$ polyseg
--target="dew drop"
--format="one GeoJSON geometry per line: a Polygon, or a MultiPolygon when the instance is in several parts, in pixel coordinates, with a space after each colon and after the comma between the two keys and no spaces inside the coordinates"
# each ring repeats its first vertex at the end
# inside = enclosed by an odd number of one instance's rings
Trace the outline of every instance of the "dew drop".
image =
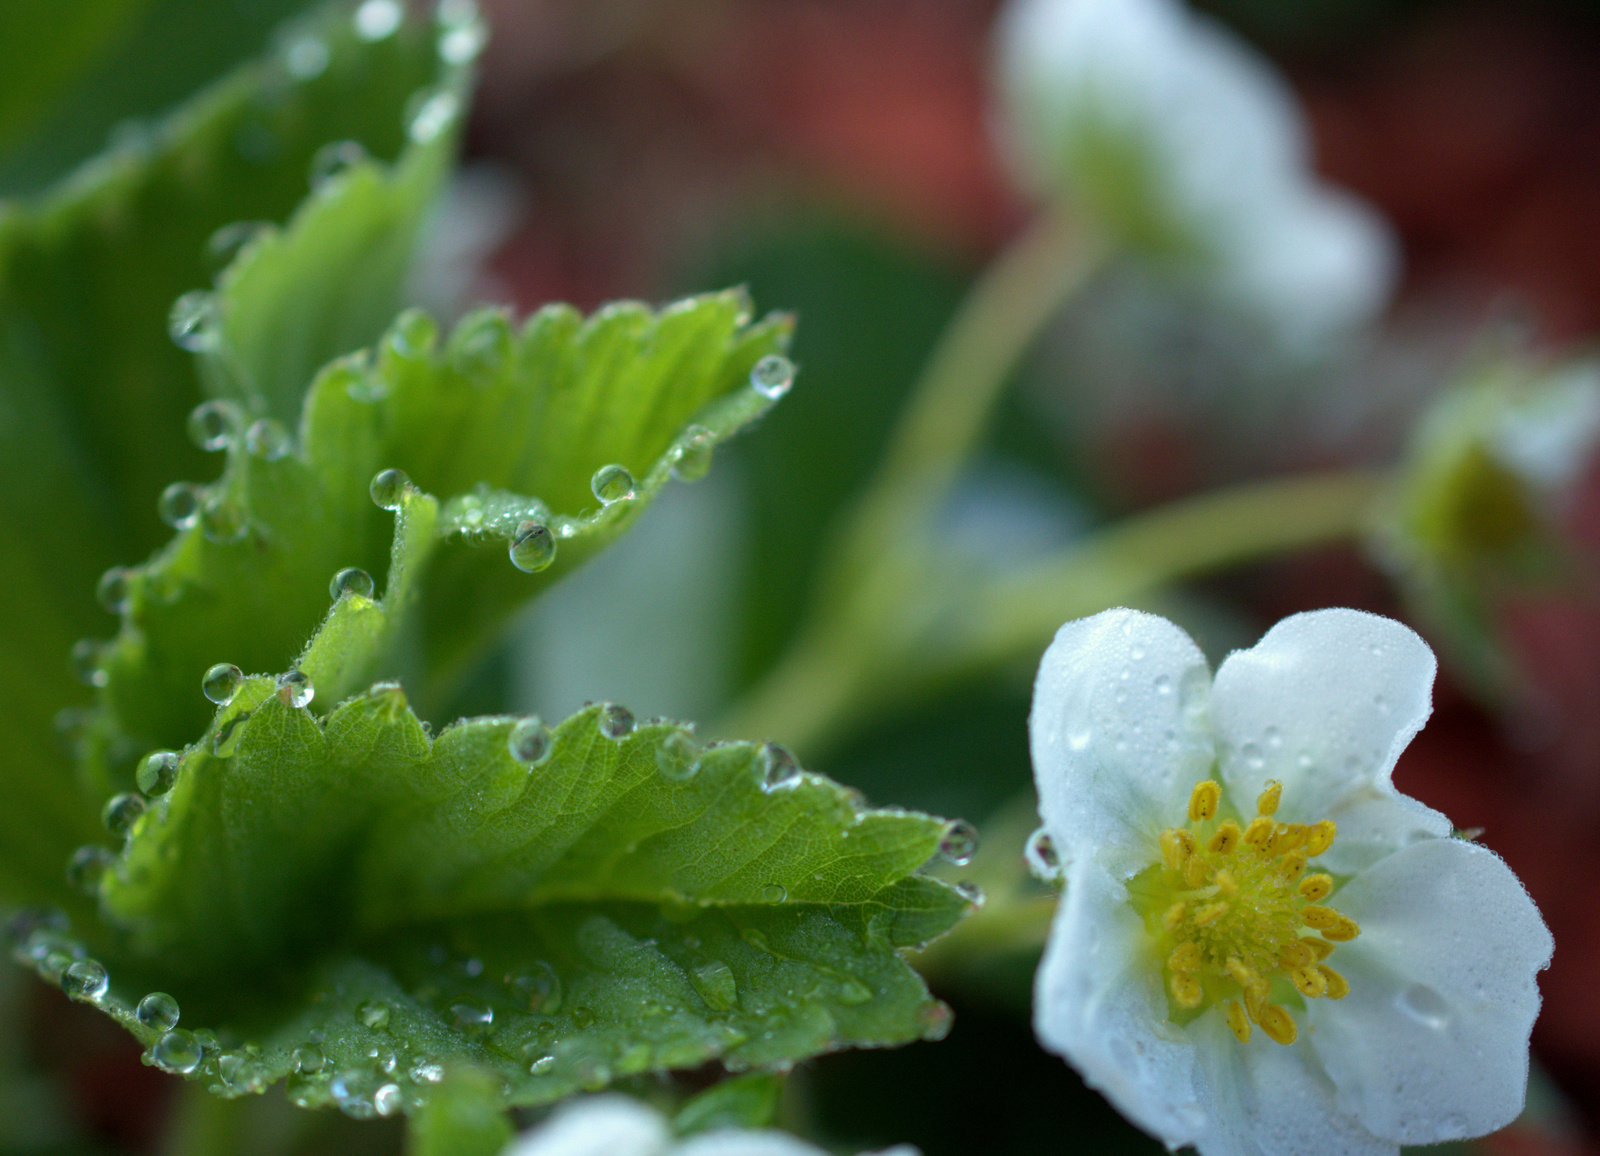
{"type": "Polygon", "coordinates": [[[213,232],[206,242],[205,253],[211,268],[218,271],[233,262],[244,248],[256,239],[273,230],[273,225],[263,221],[235,221],[224,225],[213,232]]]}
{"type": "Polygon", "coordinates": [[[1283,739],[1281,731],[1275,726],[1267,726],[1263,733],[1264,740],[1269,748],[1276,750],[1281,748],[1283,744],[1283,739]]]}
{"type": "Polygon", "coordinates": [[[279,699],[295,709],[307,707],[314,697],[315,687],[309,677],[299,670],[291,670],[278,677],[276,682],[279,699]]]}
{"type": "Polygon", "coordinates": [[[330,598],[335,601],[347,595],[371,600],[375,591],[375,584],[371,575],[364,570],[354,567],[347,567],[337,572],[331,581],[329,589],[330,598]]]}
{"type": "Polygon", "coordinates": [[[1051,836],[1045,828],[1041,827],[1034,831],[1025,845],[1024,854],[1030,869],[1037,878],[1052,882],[1060,879],[1062,869],[1058,853],[1051,836]]]}
{"type": "Polygon", "coordinates": [[[102,687],[108,684],[109,676],[103,665],[103,661],[106,645],[95,639],[83,639],[75,643],[70,653],[70,661],[73,672],[79,681],[88,686],[102,687]]]}
{"type": "Polygon", "coordinates": [[[157,512],[163,522],[174,529],[188,529],[198,521],[200,501],[196,487],[186,482],[175,482],[165,488],[158,499],[157,512]]]}
{"type": "Polygon", "coordinates": [[[150,754],[142,761],[136,774],[136,782],[140,791],[149,797],[159,797],[171,790],[176,781],[180,763],[179,753],[172,751],[158,751],[150,754]]]}
{"type": "Polygon", "coordinates": [[[106,610],[114,614],[121,614],[128,609],[132,588],[133,571],[124,567],[114,567],[104,572],[97,584],[96,595],[99,602],[106,610]]]}
{"type": "Polygon", "coordinates": [[[175,1074],[186,1075],[198,1068],[203,1058],[203,1047],[193,1034],[183,1029],[174,1029],[166,1032],[155,1041],[148,1053],[153,1064],[165,1071],[175,1074]]]}
{"type": "Polygon", "coordinates": [[[292,439],[283,425],[271,418],[259,418],[248,427],[245,434],[245,449],[252,455],[267,461],[278,461],[289,455],[292,449],[292,439]]]}
{"type": "Polygon", "coordinates": [[[1159,695],[1168,696],[1172,694],[1173,689],[1171,677],[1165,674],[1155,677],[1153,684],[1155,689],[1159,695]]]}
{"type": "Polygon", "coordinates": [[[917,1019],[921,1027],[921,1035],[924,1040],[935,1042],[942,1040],[947,1037],[953,1023],[954,1015],[949,1006],[941,1001],[935,1001],[919,1009],[917,1019]]]}
{"type": "Polygon", "coordinates": [[[200,515],[201,531],[209,542],[221,544],[235,543],[243,539],[248,531],[247,519],[243,508],[230,497],[220,496],[203,504],[200,515]]]}
{"type": "Polygon", "coordinates": [[[421,309],[408,309],[397,318],[388,335],[388,343],[393,352],[406,359],[418,359],[424,357],[432,350],[437,338],[437,328],[431,316],[421,309]]]}
{"type": "Polygon", "coordinates": [[[441,1082],[444,1076],[443,1067],[439,1064],[424,1058],[414,1062],[407,1073],[413,1082],[421,1084],[433,1084],[441,1082]]]}
{"type": "Polygon", "coordinates": [[[970,904],[976,908],[980,908],[984,905],[986,898],[983,888],[974,881],[964,880],[954,884],[954,889],[970,904]]]}
{"type": "Polygon", "coordinates": [[[357,34],[361,39],[371,42],[383,39],[393,34],[400,26],[403,16],[403,10],[398,0],[364,0],[354,14],[354,26],[357,34]]]}
{"type": "Polygon", "coordinates": [[[168,315],[168,332],[172,342],[188,352],[200,352],[214,349],[219,342],[219,330],[216,300],[212,293],[204,290],[194,290],[184,294],[175,301],[168,315]]]}
{"type": "Polygon", "coordinates": [[[632,499],[636,495],[635,479],[627,468],[619,464],[610,464],[597,469],[591,480],[591,489],[595,497],[604,505],[608,506],[616,502],[632,499]]]}
{"type": "Polygon", "coordinates": [[[180,1010],[177,1001],[169,994],[162,992],[152,992],[141,998],[135,1010],[135,1016],[141,1024],[157,1032],[163,1033],[172,1029],[179,1022],[180,1010]]]}
{"type": "Polygon", "coordinates": [[[1448,1004],[1434,989],[1422,984],[1411,984],[1399,992],[1395,998],[1395,1003],[1399,1010],[1419,1025],[1441,1032],[1449,1026],[1451,1016],[1448,1004]]]}
{"type": "Polygon", "coordinates": [[[326,144],[317,150],[311,160],[308,172],[308,180],[312,191],[322,191],[343,174],[367,159],[367,151],[359,142],[352,140],[341,140],[326,144]]]}
{"type": "Polygon", "coordinates": [[[447,1007],[454,1027],[470,1036],[480,1036],[486,1034],[492,1026],[494,1018],[494,1011],[488,1004],[474,997],[464,996],[456,999],[447,1007]]]}
{"type": "Polygon", "coordinates": [[[324,42],[313,36],[305,36],[294,39],[283,52],[284,66],[292,78],[301,82],[315,79],[325,71],[330,60],[330,53],[324,42]]]}
{"type": "Polygon", "coordinates": [[[1246,743],[1241,747],[1240,752],[1248,767],[1253,770],[1260,770],[1265,766],[1265,759],[1259,746],[1253,743],[1246,743]]]}
{"type": "Polygon", "coordinates": [[[391,511],[399,510],[411,485],[409,477],[401,470],[391,468],[381,471],[373,477],[369,487],[369,492],[375,504],[380,508],[391,511]]]}
{"type": "Polygon", "coordinates": [[[518,721],[513,727],[508,737],[508,748],[513,759],[529,766],[538,766],[549,758],[552,747],[551,731],[538,716],[529,716],[518,721]]]}
{"type": "Polygon", "coordinates": [[[718,959],[701,965],[689,973],[690,983],[713,1012],[723,1012],[732,1008],[737,998],[737,984],[732,971],[727,964],[718,959]]]}
{"type": "Polygon", "coordinates": [[[322,1071],[326,1064],[326,1059],[320,1048],[314,1044],[304,1044],[294,1050],[292,1057],[296,1071],[308,1074],[314,1074],[322,1071]]]}
{"type": "Polygon", "coordinates": [[[536,1076],[541,1076],[547,1074],[555,1068],[558,1059],[552,1054],[545,1054],[533,1060],[529,1068],[529,1074],[536,1076]]]}
{"type": "Polygon", "coordinates": [[[939,856],[948,862],[957,866],[964,866],[971,862],[978,849],[979,839],[978,831],[971,823],[964,820],[955,820],[947,826],[939,844],[938,851],[939,856]]]}
{"type": "Polygon", "coordinates": [[[553,1015],[560,1011],[563,998],[563,987],[559,975],[551,965],[544,961],[536,961],[507,975],[505,981],[519,1003],[533,1014],[553,1015]]]}
{"type": "Polygon", "coordinates": [[[688,426],[675,451],[671,468],[672,476],[681,482],[692,482],[703,478],[710,470],[713,459],[714,436],[710,430],[698,425],[688,426]]]}
{"type": "Polygon", "coordinates": [[[208,669],[202,679],[202,691],[206,698],[217,705],[226,705],[231,702],[244,680],[243,672],[236,666],[228,663],[217,663],[208,669]]]}
{"type": "Polygon", "coordinates": [[[214,737],[211,750],[217,757],[224,758],[231,757],[239,742],[244,726],[251,717],[251,712],[243,711],[223,723],[214,737]]]}
{"type": "Polygon", "coordinates": [[[186,424],[187,433],[193,443],[203,450],[210,452],[226,449],[231,444],[238,417],[236,407],[226,401],[212,400],[197,405],[188,416],[186,424]]]}
{"type": "Polygon", "coordinates": [[[68,966],[60,981],[63,991],[73,999],[90,1002],[98,1002],[106,993],[109,986],[109,979],[105,966],[92,959],[81,959],[68,966]]]}
{"type": "Polygon", "coordinates": [[[144,798],[136,792],[124,792],[113,796],[105,805],[102,812],[102,819],[108,831],[115,837],[124,838],[129,836],[140,817],[145,813],[146,805],[144,798]]]}
{"type": "Polygon", "coordinates": [[[479,55],[486,42],[486,32],[482,24],[473,24],[463,27],[454,28],[444,33],[439,39],[437,48],[440,57],[445,63],[458,66],[468,64],[479,55]]]}
{"type": "Polygon", "coordinates": [[[546,524],[530,519],[519,523],[509,546],[509,557],[514,566],[527,573],[537,573],[549,567],[554,562],[557,546],[556,539],[546,524]]]}
{"type": "Polygon", "coordinates": [[[364,1026],[377,1030],[383,1029],[388,1025],[390,1017],[390,1008],[380,1001],[365,1001],[357,1008],[357,1016],[364,1026]]]}
{"type": "Polygon", "coordinates": [[[597,724],[603,736],[620,742],[633,732],[635,725],[634,715],[624,705],[613,703],[601,704],[597,718],[597,724]]]}
{"type": "Polygon", "coordinates": [[[106,873],[113,865],[116,857],[106,848],[95,845],[87,845],[77,849],[69,860],[66,872],[68,883],[81,893],[91,895],[97,892],[100,883],[106,873]]]}
{"type": "Polygon", "coordinates": [[[330,1082],[328,1090],[336,1105],[348,1116],[355,1119],[371,1119],[377,1114],[371,1095],[372,1078],[368,1073],[352,1070],[339,1072],[330,1082]]]}
{"type": "Polygon", "coordinates": [[[770,791],[793,788],[802,781],[801,769],[794,755],[786,748],[776,743],[766,742],[758,749],[756,763],[763,791],[770,791]]]}
{"type": "MultiPolygon", "coordinates": [[[[376,1071],[386,1075],[393,1073],[397,1065],[397,1058],[394,1052],[389,1049],[375,1046],[367,1050],[367,1057],[372,1060],[376,1071]]],[[[383,1022],[387,1023],[387,1016],[385,1015],[383,1022]]]]}
{"type": "Polygon", "coordinates": [[[430,95],[423,101],[409,122],[408,133],[412,141],[418,144],[426,144],[436,139],[454,123],[459,111],[459,101],[453,92],[443,91],[430,95]]]}
{"type": "Polygon", "coordinates": [[[787,889],[783,884],[775,882],[769,882],[762,887],[761,894],[762,903],[773,904],[781,904],[787,901],[788,895],[787,889]]]}
{"type": "Polygon", "coordinates": [[[403,1096],[398,1085],[393,1083],[386,1083],[379,1087],[373,1094],[372,1100],[373,1106],[378,1115],[382,1117],[392,1116],[401,1110],[404,1104],[403,1096]]]}
{"type": "Polygon", "coordinates": [[[775,400],[784,396],[792,386],[795,375],[795,367],[789,359],[781,355],[771,354],[759,360],[750,373],[750,385],[764,397],[775,400]]]}
{"type": "Polygon", "coordinates": [[[699,770],[699,747],[692,735],[685,731],[675,730],[667,735],[657,748],[655,757],[657,768],[664,778],[674,781],[685,781],[693,777],[699,770]]]}

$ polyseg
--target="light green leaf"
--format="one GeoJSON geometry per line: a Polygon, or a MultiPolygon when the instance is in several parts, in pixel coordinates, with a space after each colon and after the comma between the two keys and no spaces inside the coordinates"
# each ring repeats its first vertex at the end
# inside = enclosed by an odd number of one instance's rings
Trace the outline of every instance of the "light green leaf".
{"type": "MultiPolygon", "coordinates": [[[[390,254],[408,242],[452,150],[448,132],[422,145],[408,139],[404,114],[413,94],[444,89],[465,99],[465,67],[441,62],[432,24],[410,23],[378,42],[365,41],[351,28],[349,4],[338,4],[324,19],[304,24],[284,44],[314,41],[327,53],[315,77],[293,71],[287,52],[247,66],[163,121],[90,164],[35,204],[0,202],[0,590],[0,687],[8,706],[0,720],[0,777],[11,803],[0,816],[0,898],[71,904],[60,869],[67,853],[95,831],[101,787],[79,794],[51,720],[60,711],[69,731],[88,691],[74,683],[66,657],[75,639],[107,631],[110,620],[92,599],[98,577],[115,563],[143,558],[169,533],[156,516],[157,495],[173,477],[200,468],[204,459],[184,435],[184,416],[201,397],[191,358],[168,339],[168,312],[178,295],[208,282],[217,259],[207,239],[245,236],[236,222],[282,222],[305,195],[309,161],[327,143],[353,139],[393,168],[363,168],[325,189],[303,217],[373,214],[366,252],[390,254]]],[[[359,279],[347,283],[353,313],[327,302],[323,338],[360,344],[376,336],[397,292],[393,260],[359,264],[359,279]]],[[[296,341],[296,354],[314,366],[353,346],[296,341]]]]}
{"type": "Polygon", "coordinates": [[[726,1079],[692,1098],[673,1116],[673,1131],[680,1136],[705,1131],[764,1128],[770,1125],[778,1107],[783,1081],[774,1074],[757,1072],[726,1079]]]}

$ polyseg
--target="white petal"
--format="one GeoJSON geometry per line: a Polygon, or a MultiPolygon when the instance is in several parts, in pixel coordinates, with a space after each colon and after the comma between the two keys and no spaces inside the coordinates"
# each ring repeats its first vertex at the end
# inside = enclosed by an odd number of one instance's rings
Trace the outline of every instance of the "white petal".
{"type": "Polygon", "coordinates": [[[1210,1110],[1211,1124],[1196,1143],[1202,1156],[1396,1156],[1398,1145],[1373,1135],[1337,1106],[1334,1087],[1303,1040],[1286,1047],[1272,1041],[1257,1029],[1248,1043],[1240,1044],[1227,1027],[1220,1013],[1213,1010],[1190,1026],[1199,1056],[1198,1087],[1210,1110]]]}
{"type": "Polygon", "coordinates": [[[613,1094],[596,1096],[572,1102],[559,1109],[541,1126],[514,1139],[500,1156],[657,1156],[667,1150],[670,1138],[666,1124],[660,1115],[647,1106],[626,1096],[613,1094]]]}
{"type": "Polygon", "coordinates": [[[1144,927],[1127,900],[1126,888],[1091,858],[1083,858],[1073,865],[1035,981],[1034,1024],[1042,1046],[1066,1058],[1090,1086],[1099,1090],[1132,1122],[1174,1147],[1193,1141],[1206,1116],[1194,1094],[1194,1046],[1169,1019],[1158,966],[1144,927]]]}
{"type": "Polygon", "coordinates": [[[1241,813],[1252,814],[1255,798],[1267,780],[1278,779],[1284,787],[1280,817],[1293,822],[1332,818],[1338,825],[1337,841],[1319,863],[1335,873],[1352,874],[1413,840],[1448,835],[1450,827],[1446,817],[1401,794],[1390,782],[1395,761],[1430,713],[1435,661],[1431,650],[1412,630],[1397,622],[1353,609],[1329,609],[1294,615],[1273,626],[1255,647],[1231,654],[1219,667],[1209,703],[1224,784],[1241,813]]]}
{"type": "Polygon", "coordinates": [[[1484,1134],[1510,1122],[1521,1112],[1526,1088],[1529,1034],[1540,1003],[1534,974],[1548,964],[1554,944],[1535,906],[1510,869],[1488,849],[1456,839],[1438,839],[1406,847],[1361,873],[1337,892],[1332,904],[1361,924],[1360,938],[1340,947],[1329,962],[1349,980],[1351,991],[1342,1001],[1312,1000],[1313,1044],[1338,1087],[1341,1104],[1375,1133],[1402,1144],[1426,1144],[1484,1134]]]}
{"type": "Polygon", "coordinates": [[[1042,817],[1063,863],[1092,851],[1115,873],[1127,878],[1155,859],[1160,829],[1184,820],[1186,801],[1194,783],[1209,776],[1214,756],[1204,715],[1210,676],[1203,655],[1183,631],[1163,618],[1122,608],[1063,625],[1041,660],[1030,718],[1031,749],[1042,817]]]}
{"type": "Polygon", "coordinates": [[[740,1129],[727,1129],[695,1136],[683,1142],[672,1150],[673,1156],[828,1156],[823,1151],[785,1132],[769,1129],[754,1130],[740,1129]]]}

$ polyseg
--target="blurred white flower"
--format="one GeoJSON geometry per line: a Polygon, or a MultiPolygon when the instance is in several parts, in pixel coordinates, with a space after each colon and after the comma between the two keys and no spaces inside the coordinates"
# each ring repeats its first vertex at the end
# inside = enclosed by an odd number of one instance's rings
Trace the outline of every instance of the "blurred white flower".
{"type": "Polygon", "coordinates": [[[1022,186],[1042,198],[1066,197],[1133,249],[1188,266],[1219,295],[1273,323],[1285,347],[1308,349],[1374,318],[1387,304],[1397,270],[1396,246],[1385,222],[1368,206],[1319,182],[1310,170],[1304,125],[1292,94],[1266,61],[1217,23],[1174,0],[1014,0],[999,18],[997,69],[1002,144],[1022,186]]]}
{"type": "MultiPolygon", "coordinates": [[[[775,1129],[729,1129],[702,1133],[682,1140],[674,1139],[668,1121],[647,1105],[623,1095],[606,1094],[573,1101],[557,1110],[545,1123],[515,1138],[500,1156],[828,1156],[822,1150],[775,1129]]],[[[914,1147],[900,1145],[884,1151],[877,1156],[920,1156],[914,1147]]]]}
{"type": "Polygon", "coordinates": [[[1041,662],[1030,725],[1041,815],[1062,867],[1065,890],[1035,984],[1035,1028],[1043,1045],[1066,1058],[1136,1124],[1174,1147],[1194,1143],[1204,1156],[1393,1156],[1398,1147],[1482,1135],[1515,1119],[1525,1099],[1530,1029],[1540,1004],[1534,975],[1549,963],[1553,941],[1521,884],[1499,858],[1481,846],[1453,838],[1447,818],[1398,792],[1390,780],[1395,760],[1428,715],[1435,661],[1425,642],[1399,623],[1348,609],[1291,616],[1222,664],[1213,680],[1194,641],[1168,620],[1130,610],[1114,610],[1064,626],[1041,662]]]}

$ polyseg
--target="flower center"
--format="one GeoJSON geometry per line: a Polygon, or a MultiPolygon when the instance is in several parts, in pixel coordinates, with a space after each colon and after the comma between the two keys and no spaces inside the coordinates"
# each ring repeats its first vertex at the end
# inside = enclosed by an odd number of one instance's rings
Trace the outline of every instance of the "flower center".
{"type": "Polygon", "coordinates": [[[1340,999],[1350,991],[1347,980],[1325,962],[1338,943],[1354,939],[1360,932],[1355,922],[1322,903],[1335,889],[1332,875],[1307,871],[1308,862],[1331,847],[1337,830],[1331,819],[1308,825],[1279,823],[1274,817],[1283,791],[1279,782],[1269,782],[1257,801],[1257,815],[1244,828],[1233,818],[1217,818],[1223,790],[1215,780],[1204,780],[1193,787],[1186,825],[1164,829],[1159,838],[1160,859],[1129,884],[1159,953],[1173,1020],[1186,1022],[1214,1003],[1221,1003],[1230,1028],[1241,1042],[1248,1041],[1254,1023],[1276,1042],[1286,1045],[1297,1039],[1296,1023],[1282,1002],[1301,1003],[1294,997],[1340,999]]]}

